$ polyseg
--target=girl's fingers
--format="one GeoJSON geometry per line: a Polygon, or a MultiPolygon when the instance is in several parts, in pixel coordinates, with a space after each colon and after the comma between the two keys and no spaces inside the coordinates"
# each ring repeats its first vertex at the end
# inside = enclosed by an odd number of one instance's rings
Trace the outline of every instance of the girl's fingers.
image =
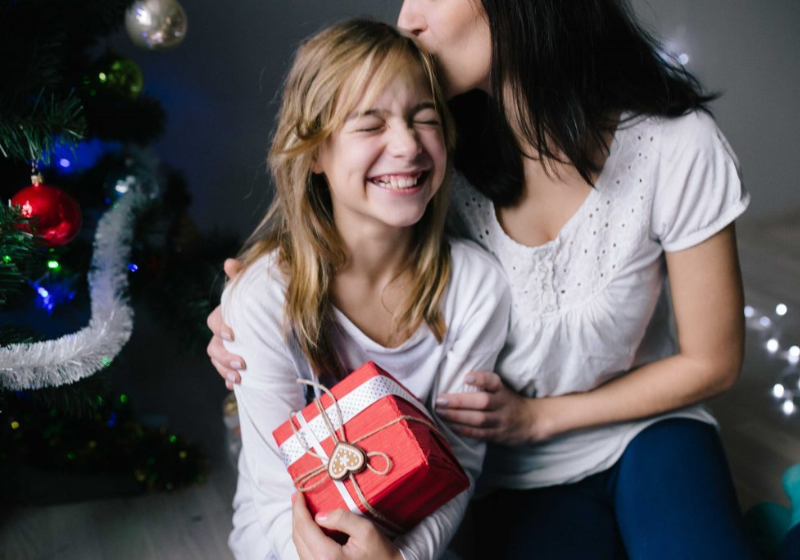
{"type": "Polygon", "coordinates": [[[293,522],[293,532],[292,539],[301,560],[315,560],[313,555],[309,549],[307,545],[303,539],[301,532],[295,529],[295,525],[293,522]]]}
{"type": "Polygon", "coordinates": [[[293,539],[293,541],[297,550],[299,558],[302,560],[315,560],[314,556],[311,553],[308,548],[302,540],[303,539],[293,539]]]}
{"type": "Polygon", "coordinates": [[[330,549],[332,546],[339,547],[337,543],[325,535],[312,517],[306,506],[302,494],[297,492],[292,506],[293,526],[293,541],[298,549],[298,554],[301,547],[305,547],[309,558],[314,558],[316,553],[320,553],[324,551],[328,551],[327,556],[332,557],[330,549]]]}
{"type": "Polygon", "coordinates": [[[339,531],[357,539],[363,541],[368,532],[375,529],[373,524],[365,518],[346,510],[339,509],[326,513],[321,513],[317,515],[315,519],[318,524],[324,528],[339,531]]]}

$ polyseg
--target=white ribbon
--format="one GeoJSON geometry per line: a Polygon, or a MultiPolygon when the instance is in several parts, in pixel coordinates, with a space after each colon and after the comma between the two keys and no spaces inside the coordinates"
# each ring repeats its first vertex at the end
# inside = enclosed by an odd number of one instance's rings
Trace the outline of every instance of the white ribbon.
{"type": "MultiPolygon", "coordinates": [[[[292,416],[298,420],[301,427],[301,431],[312,434],[310,439],[310,443],[315,452],[327,462],[329,458],[320,442],[314,434],[301,412],[292,416]]],[[[350,494],[343,482],[331,479],[350,511],[359,515],[363,515],[356,503],[354,499],[350,494]]]]}
{"type": "MultiPolygon", "coordinates": [[[[357,415],[382,398],[392,395],[401,398],[414,406],[432,423],[435,423],[428,411],[419,400],[393,380],[381,374],[368,380],[337,401],[342,414],[342,420],[345,424],[351,420],[357,415]]],[[[300,429],[280,445],[282,459],[287,468],[305,455],[310,443],[319,442],[329,438],[330,434],[324,420],[319,415],[307,423],[300,413],[294,416],[299,419],[303,418],[300,429]]],[[[332,403],[325,411],[333,426],[338,429],[339,418],[336,412],[336,403],[332,403]]]]}

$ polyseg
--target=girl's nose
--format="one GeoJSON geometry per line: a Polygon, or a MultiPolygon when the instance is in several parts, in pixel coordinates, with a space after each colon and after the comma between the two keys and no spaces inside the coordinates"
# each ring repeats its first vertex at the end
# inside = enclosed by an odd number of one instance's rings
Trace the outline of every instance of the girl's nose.
{"type": "Polygon", "coordinates": [[[390,154],[397,157],[412,157],[418,155],[423,149],[416,132],[412,127],[406,126],[398,126],[390,129],[391,138],[390,136],[388,147],[390,154]]]}

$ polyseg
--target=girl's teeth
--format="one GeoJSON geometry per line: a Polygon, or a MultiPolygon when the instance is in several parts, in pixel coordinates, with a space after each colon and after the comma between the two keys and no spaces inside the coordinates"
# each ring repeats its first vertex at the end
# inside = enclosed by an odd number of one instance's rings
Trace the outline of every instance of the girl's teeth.
{"type": "Polygon", "coordinates": [[[384,188],[398,189],[409,188],[417,185],[420,175],[415,176],[417,177],[399,176],[382,176],[373,180],[380,186],[384,188]]]}

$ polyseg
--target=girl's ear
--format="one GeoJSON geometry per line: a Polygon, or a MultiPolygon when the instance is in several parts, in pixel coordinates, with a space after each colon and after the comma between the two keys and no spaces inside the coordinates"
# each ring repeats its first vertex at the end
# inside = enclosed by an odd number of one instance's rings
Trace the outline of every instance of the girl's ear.
{"type": "Polygon", "coordinates": [[[313,155],[311,167],[311,172],[315,174],[323,174],[324,172],[323,166],[320,162],[321,156],[321,148],[316,150],[315,154],[313,155]]]}

